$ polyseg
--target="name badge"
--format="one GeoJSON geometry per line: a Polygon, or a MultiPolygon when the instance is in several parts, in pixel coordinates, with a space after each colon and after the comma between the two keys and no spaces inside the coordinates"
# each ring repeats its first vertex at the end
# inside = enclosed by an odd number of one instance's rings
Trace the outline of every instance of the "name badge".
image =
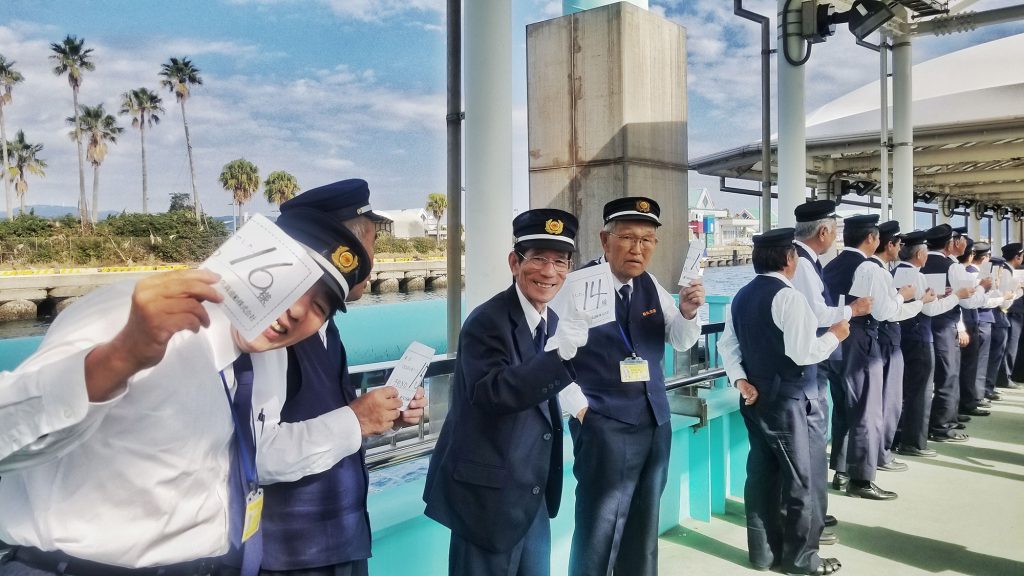
{"type": "Polygon", "coordinates": [[[241,541],[245,542],[259,530],[263,506],[263,490],[260,488],[250,492],[246,498],[246,511],[241,541]]]}
{"type": "Polygon", "coordinates": [[[650,380],[650,375],[647,360],[637,357],[629,357],[620,362],[620,376],[622,382],[642,382],[650,380]]]}

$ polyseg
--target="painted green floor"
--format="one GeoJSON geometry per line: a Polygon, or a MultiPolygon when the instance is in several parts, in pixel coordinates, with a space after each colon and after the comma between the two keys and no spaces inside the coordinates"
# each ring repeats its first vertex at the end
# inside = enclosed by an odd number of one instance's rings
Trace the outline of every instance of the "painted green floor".
{"type": "MultiPolygon", "coordinates": [[[[877,484],[899,494],[898,500],[887,502],[864,501],[830,491],[829,511],[841,521],[835,530],[841,541],[836,545],[823,547],[822,555],[837,558],[844,564],[840,574],[881,576],[948,575],[997,576],[1024,575],[1024,391],[1001,391],[1004,399],[994,405],[990,417],[975,417],[966,430],[972,440],[962,444],[930,444],[940,453],[937,458],[900,457],[911,469],[901,473],[878,472],[877,484]]],[[[660,544],[660,575],[723,575],[756,573],[748,568],[742,501],[729,501],[725,515],[716,515],[710,523],[690,522],[663,535],[660,544]]]]}

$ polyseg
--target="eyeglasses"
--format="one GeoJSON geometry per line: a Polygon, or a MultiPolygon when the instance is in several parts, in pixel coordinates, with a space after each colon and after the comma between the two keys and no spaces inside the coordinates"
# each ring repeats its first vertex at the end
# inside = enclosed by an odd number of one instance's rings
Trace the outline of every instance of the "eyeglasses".
{"type": "Polygon", "coordinates": [[[543,269],[551,264],[556,272],[567,272],[571,265],[571,259],[552,259],[541,256],[530,256],[528,257],[521,253],[516,252],[523,260],[524,264],[533,268],[539,269],[543,269]]]}
{"type": "Polygon", "coordinates": [[[610,232],[607,233],[619,239],[621,243],[625,244],[631,247],[639,244],[643,250],[649,250],[654,248],[658,242],[658,238],[655,236],[648,236],[640,237],[629,235],[620,235],[610,232]]]}

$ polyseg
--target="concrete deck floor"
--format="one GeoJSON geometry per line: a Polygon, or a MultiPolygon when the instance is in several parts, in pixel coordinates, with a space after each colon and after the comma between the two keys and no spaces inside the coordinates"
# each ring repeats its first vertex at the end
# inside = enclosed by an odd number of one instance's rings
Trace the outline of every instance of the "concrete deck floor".
{"type": "MultiPolygon", "coordinates": [[[[877,484],[900,495],[895,501],[879,502],[851,498],[830,489],[829,512],[840,520],[835,530],[840,543],[822,547],[822,556],[839,558],[843,565],[840,575],[904,576],[929,575],[1024,576],[1024,391],[998,389],[1004,399],[994,403],[991,417],[975,417],[966,430],[972,439],[965,443],[930,443],[940,454],[934,458],[898,457],[911,467],[903,473],[878,472],[877,484]]],[[[659,565],[661,575],[709,575],[754,574],[747,561],[744,511],[742,502],[729,500],[725,514],[714,516],[710,523],[691,521],[666,533],[660,540],[659,565]]]]}

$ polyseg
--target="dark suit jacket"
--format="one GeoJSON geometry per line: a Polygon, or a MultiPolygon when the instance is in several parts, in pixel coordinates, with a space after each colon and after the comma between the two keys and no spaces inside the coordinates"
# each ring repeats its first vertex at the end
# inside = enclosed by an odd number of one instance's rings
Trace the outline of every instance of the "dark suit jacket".
{"type": "MultiPolygon", "coordinates": [[[[570,364],[561,360],[556,351],[537,353],[514,285],[476,308],[469,316],[461,332],[450,407],[430,463],[424,494],[425,513],[463,538],[483,548],[499,552],[510,550],[523,538],[545,499],[554,434],[561,435],[560,422],[552,424],[547,401],[573,381],[570,364]]],[[[548,334],[553,334],[558,320],[552,310],[547,310],[548,334]]]]}

